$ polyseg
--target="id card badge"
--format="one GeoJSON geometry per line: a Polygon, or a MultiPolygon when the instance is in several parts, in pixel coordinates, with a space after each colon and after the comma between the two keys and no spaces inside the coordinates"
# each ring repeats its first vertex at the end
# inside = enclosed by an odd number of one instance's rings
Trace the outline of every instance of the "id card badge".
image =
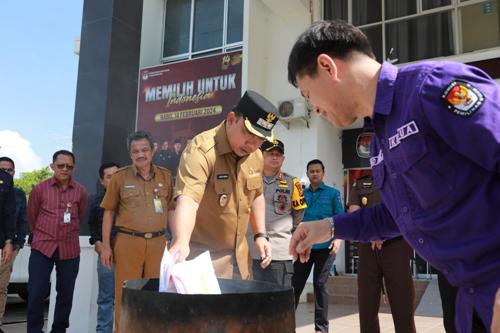
{"type": "Polygon", "coordinates": [[[160,214],[163,213],[163,208],[162,203],[160,198],[155,198],[153,199],[155,212],[156,213],[160,214]]]}
{"type": "Polygon", "coordinates": [[[64,213],[63,220],[64,224],[68,224],[71,223],[71,213],[69,211],[65,211],[64,213]]]}
{"type": "Polygon", "coordinates": [[[66,206],[66,210],[65,210],[63,218],[63,222],[64,224],[68,224],[71,223],[71,215],[70,210],[72,205],[69,201],[66,206]]]}

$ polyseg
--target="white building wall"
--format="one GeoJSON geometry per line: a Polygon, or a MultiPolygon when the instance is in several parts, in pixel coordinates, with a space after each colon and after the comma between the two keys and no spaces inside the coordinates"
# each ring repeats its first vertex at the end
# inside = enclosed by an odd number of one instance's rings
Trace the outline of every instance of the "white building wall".
{"type": "MultiPolygon", "coordinates": [[[[249,89],[254,90],[264,95],[276,105],[281,101],[294,99],[300,96],[300,91],[288,83],[287,74],[288,55],[296,39],[310,24],[312,20],[320,18],[321,0],[244,0],[243,42],[242,91],[249,89]]],[[[308,161],[318,158],[324,162],[326,170],[325,184],[335,187],[343,193],[343,171],[341,157],[341,131],[334,128],[321,119],[316,114],[309,121],[309,128],[304,120],[292,120],[289,124],[279,123],[276,128],[276,136],[285,143],[286,158],[283,169],[307,183],[306,166],[308,161]]],[[[163,34],[164,0],[144,0],[140,67],[160,65],[163,34]]],[[[343,252],[336,261],[338,271],[345,272],[343,252]]]]}
{"type": "MultiPolygon", "coordinates": [[[[310,1],[294,0],[247,0],[245,4],[244,37],[243,88],[259,91],[276,105],[283,100],[291,100],[300,96],[300,92],[287,81],[287,63],[289,53],[296,39],[310,24],[312,20],[319,17],[319,1],[312,1],[313,13],[310,13],[310,1]]],[[[341,157],[341,131],[334,128],[317,115],[312,115],[308,128],[306,122],[302,120],[293,120],[288,124],[280,122],[276,128],[276,137],[285,143],[285,157],[284,170],[289,173],[307,182],[306,171],[307,162],[318,157],[324,162],[326,170],[325,184],[336,187],[343,194],[343,169],[341,157]]],[[[343,251],[338,256],[336,263],[338,271],[345,272],[344,257],[343,251]]]]}
{"type": "Polygon", "coordinates": [[[143,5],[143,11],[140,56],[140,68],[153,66],[161,64],[164,23],[164,18],[165,0],[144,0],[143,5]]]}

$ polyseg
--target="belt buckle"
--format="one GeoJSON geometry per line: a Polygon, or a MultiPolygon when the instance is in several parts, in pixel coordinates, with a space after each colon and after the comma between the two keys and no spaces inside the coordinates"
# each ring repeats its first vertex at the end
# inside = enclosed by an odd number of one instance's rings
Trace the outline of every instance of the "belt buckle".
{"type": "Polygon", "coordinates": [[[151,232],[147,232],[144,234],[144,238],[146,239],[150,239],[153,238],[153,233],[151,232]]]}

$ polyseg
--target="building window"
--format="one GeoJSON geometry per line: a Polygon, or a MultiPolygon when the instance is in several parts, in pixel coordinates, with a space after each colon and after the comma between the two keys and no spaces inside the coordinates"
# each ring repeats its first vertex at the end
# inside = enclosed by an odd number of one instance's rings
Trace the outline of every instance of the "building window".
{"type": "Polygon", "coordinates": [[[163,54],[163,62],[174,61],[230,51],[242,47],[243,23],[243,0],[166,0],[165,11],[163,54]]]}
{"type": "Polygon", "coordinates": [[[388,60],[393,63],[402,63],[431,58],[447,56],[476,51],[500,46],[500,21],[499,0],[488,1],[474,0],[323,0],[323,7],[324,19],[342,19],[350,22],[361,29],[368,37],[378,61],[388,60]]]}

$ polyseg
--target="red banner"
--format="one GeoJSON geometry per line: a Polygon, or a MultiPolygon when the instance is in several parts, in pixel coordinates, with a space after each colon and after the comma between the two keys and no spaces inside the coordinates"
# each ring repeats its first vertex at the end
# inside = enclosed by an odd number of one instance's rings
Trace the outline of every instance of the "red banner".
{"type": "Polygon", "coordinates": [[[154,162],[170,169],[175,172],[177,168],[180,153],[190,139],[197,134],[213,127],[220,123],[239,100],[241,96],[241,72],[242,52],[223,54],[176,63],[157,66],[140,70],[140,77],[138,111],[136,129],[151,132],[158,146],[154,162]]]}

